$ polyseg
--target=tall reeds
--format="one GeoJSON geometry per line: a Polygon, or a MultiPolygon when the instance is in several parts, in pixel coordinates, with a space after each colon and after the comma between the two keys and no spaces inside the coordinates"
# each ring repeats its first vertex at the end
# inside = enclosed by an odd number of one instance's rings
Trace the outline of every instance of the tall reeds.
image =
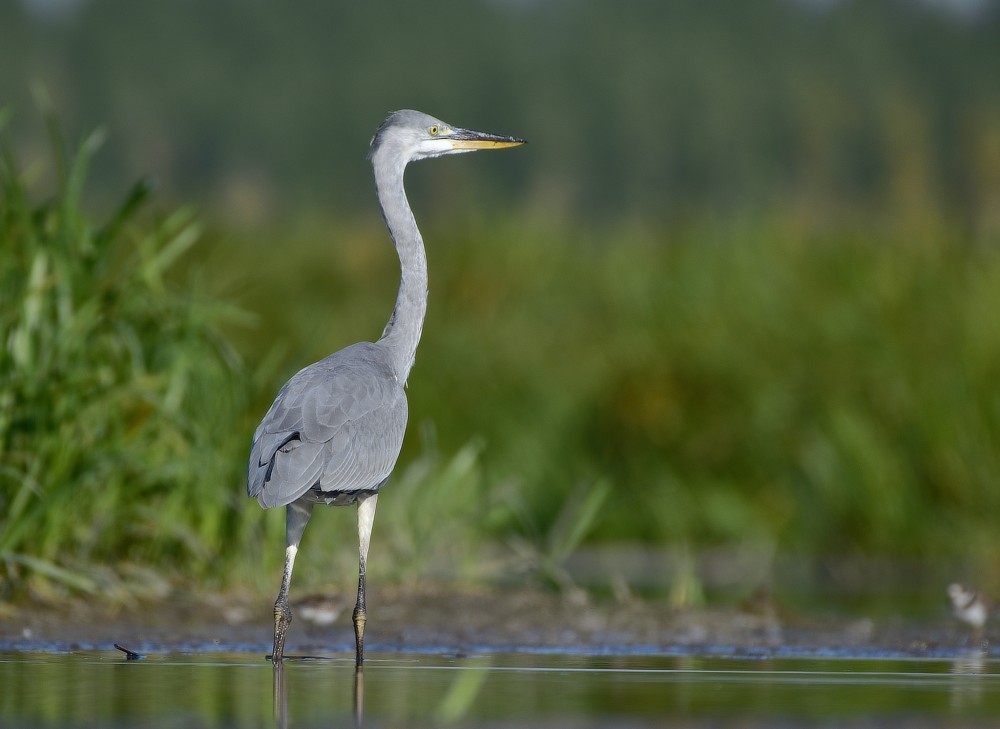
{"type": "Polygon", "coordinates": [[[183,209],[167,215],[141,214],[152,188],[145,180],[134,185],[107,221],[94,224],[83,211],[81,197],[92,156],[102,142],[100,133],[89,136],[72,155],[67,152],[54,121],[49,119],[53,189],[49,196],[34,193],[29,182],[39,168],[22,169],[6,144],[0,154],[0,494],[0,581],[9,587],[29,585],[32,574],[47,577],[37,585],[67,584],[84,591],[115,591],[122,573],[151,563],[204,569],[219,554],[224,539],[237,529],[232,486],[241,469],[229,456],[230,431],[240,416],[247,392],[240,359],[219,333],[219,323],[232,312],[203,295],[196,275],[172,275],[172,266],[199,240],[200,226],[191,211],[183,209]]]}

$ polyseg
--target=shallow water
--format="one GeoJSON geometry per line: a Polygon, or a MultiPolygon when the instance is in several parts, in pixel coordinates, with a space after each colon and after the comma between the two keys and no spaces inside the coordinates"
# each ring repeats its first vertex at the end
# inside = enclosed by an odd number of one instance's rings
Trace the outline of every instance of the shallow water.
{"type": "Polygon", "coordinates": [[[159,653],[128,661],[118,652],[88,651],[84,652],[0,652],[0,726],[62,727],[87,725],[144,727],[253,726],[353,726],[360,710],[365,726],[678,726],[795,726],[829,722],[886,726],[987,726],[1000,715],[1000,662],[977,652],[944,660],[772,658],[740,659],[719,657],[638,655],[606,656],[524,653],[457,655],[372,653],[359,686],[350,656],[288,660],[279,675],[261,654],[217,652],[195,654],[159,653]]]}

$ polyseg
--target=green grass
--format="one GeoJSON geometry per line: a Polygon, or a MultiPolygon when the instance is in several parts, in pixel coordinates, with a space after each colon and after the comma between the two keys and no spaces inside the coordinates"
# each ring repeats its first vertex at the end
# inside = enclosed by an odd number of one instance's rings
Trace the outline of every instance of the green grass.
{"type": "MultiPolygon", "coordinates": [[[[1000,490],[1000,248],[921,220],[816,233],[784,219],[729,225],[703,223],[655,229],[624,225],[577,230],[535,217],[513,215],[504,221],[473,217],[448,226],[426,221],[431,297],[424,337],[409,384],[411,429],[395,476],[380,502],[370,570],[374,579],[489,578],[517,573],[568,586],[563,563],[581,543],[639,542],[691,550],[738,545],[808,556],[876,555],[989,562],[1000,556],[1000,490]]],[[[6,593],[46,593],[63,586],[121,597],[180,578],[211,588],[244,581],[269,591],[277,584],[283,541],[281,512],[263,512],[243,495],[245,459],[252,429],[287,375],[339,347],[378,335],[390,311],[398,275],[394,254],[379,221],[304,225],[272,235],[203,231],[192,211],[149,212],[149,186],[139,183],[106,222],[94,224],[81,208],[81,191],[98,136],[69,156],[53,131],[53,192],[38,193],[37,163],[22,168],[8,151],[0,164],[0,571],[6,593]]],[[[350,586],[356,570],[356,533],[352,510],[320,510],[309,527],[295,577],[300,588],[324,581],[350,586]]]]}
{"type": "Polygon", "coordinates": [[[169,280],[172,266],[199,238],[199,224],[189,209],[140,220],[137,214],[151,192],[148,183],[137,183],[107,222],[94,225],[81,210],[80,199],[88,165],[101,140],[99,134],[87,138],[73,157],[68,156],[52,123],[54,194],[36,202],[24,172],[8,149],[0,161],[0,283],[0,577],[7,588],[33,585],[42,590],[54,580],[83,590],[114,595],[128,572],[141,574],[144,565],[181,567],[196,575],[207,573],[241,526],[236,497],[226,488],[239,470],[228,455],[236,449],[230,422],[246,406],[247,382],[239,356],[219,334],[219,324],[234,312],[227,304],[207,297],[193,274],[178,286],[169,280]]]}
{"type": "MultiPolygon", "coordinates": [[[[1000,250],[936,227],[882,226],[817,234],[789,224],[697,225],[669,230],[614,229],[573,232],[531,222],[473,221],[463,230],[427,227],[431,306],[409,391],[413,422],[432,424],[441,453],[454,453],[475,442],[478,455],[473,521],[500,542],[529,539],[542,554],[568,508],[590,484],[607,484],[607,492],[586,531],[586,540],[692,545],[747,544],[812,556],[870,554],[987,560],[998,554],[996,476],[1000,468],[1000,250]]],[[[389,310],[397,275],[392,250],[380,229],[336,227],[292,238],[277,249],[248,243],[281,307],[260,308],[261,321],[278,333],[297,365],[356,339],[376,336],[389,310]]],[[[442,508],[431,498],[399,515],[398,529],[420,508],[442,508]]],[[[418,456],[412,437],[401,462],[418,456]]]]}

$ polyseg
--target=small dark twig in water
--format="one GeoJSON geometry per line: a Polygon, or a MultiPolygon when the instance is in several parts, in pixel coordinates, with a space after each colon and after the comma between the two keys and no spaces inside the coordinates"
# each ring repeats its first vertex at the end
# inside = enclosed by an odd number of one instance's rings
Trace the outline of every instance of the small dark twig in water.
{"type": "MultiPolygon", "coordinates": [[[[339,659],[334,657],[324,656],[301,655],[299,656],[283,656],[281,660],[310,661],[334,661],[339,659]]],[[[273,654],[269,654],[265,656],[265,660],[272,661],[273,663],[273,654]]]]}
{"type": "Polygon", "coordinates": [[[127,660],[135,660],[144,658],[144,656],[127,648],[123,646],[118,643],[114,643],[114,647],[125,654],[127,660]]]}

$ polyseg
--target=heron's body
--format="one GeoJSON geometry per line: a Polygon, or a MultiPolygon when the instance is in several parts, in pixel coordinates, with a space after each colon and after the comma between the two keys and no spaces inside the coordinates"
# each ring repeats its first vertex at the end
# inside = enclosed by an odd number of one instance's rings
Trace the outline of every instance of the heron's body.
{"type": "Polygon", "coordinates": [[[379,341],[353,344],[298,372],[281,389],[254,434],[248,466],[247,492],[265,508],[287,506],[285,571],[275,608],[274,659],[276,666],[282,658],[285,634],[292,617],[287,598],[294,561],[303,532],[316,503],[335,505],[358,504],[360,555],[358,598],[354,614],[358,666],[362,665],[365,615],[365,566],[378,493],[387,480],[399,456],[407,420],[407,404],[404,390],[422,330],[427,300],[427,270],[423,242],[404,193],[403,172],[408,161],[479,149],[508,147],[524,143],[514,138],[457,129],[419,112],[405,110],[390,115],[375,133],[369,153],[382,212],[400,258],[401,281],[395,307],[379,341]]]}
{"type": "Polygon", "coordinates": [[[407,403],[402,383],[398,380],[385,346],[366,342],[347,347],[298,372],[281,389],[254,435],[248,478],[248,493],[265,508],[284,506],[300,498],[337,505],[353,503],[359,494],[376,493],[391,473],[401,448],[407,419],[407,403]]]}

